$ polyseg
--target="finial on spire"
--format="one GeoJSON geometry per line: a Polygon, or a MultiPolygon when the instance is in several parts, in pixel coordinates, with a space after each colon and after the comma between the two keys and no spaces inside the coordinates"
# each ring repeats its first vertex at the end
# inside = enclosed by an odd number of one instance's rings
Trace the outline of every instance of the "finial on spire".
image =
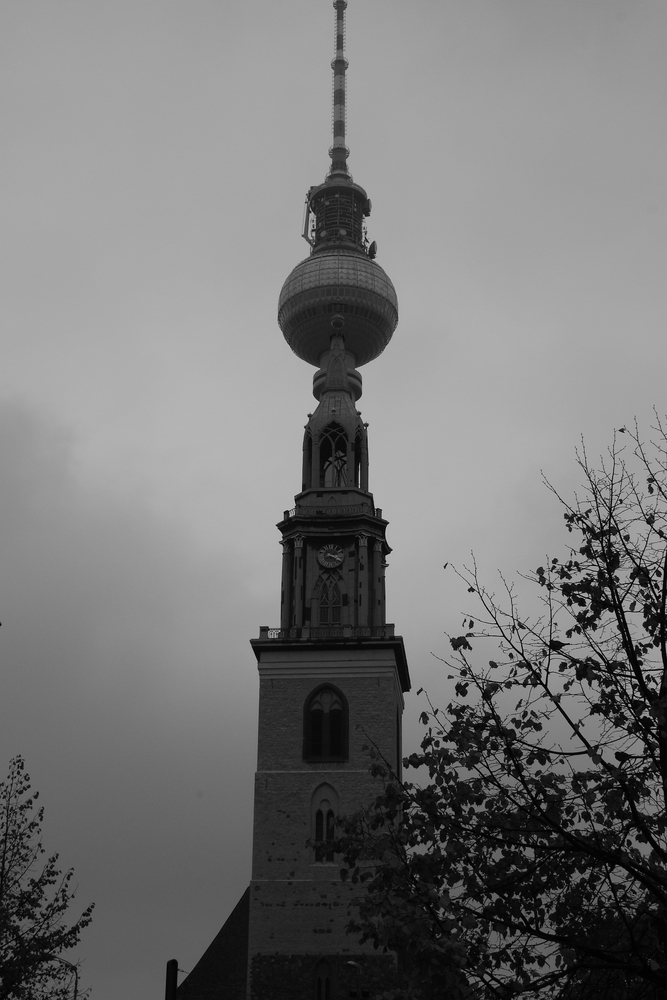
{"type": "Polygon", "coordinates": [[[347,7],[347,0],[334,0],[333,5],[335,9],[335,55],[332,61],[333,77],[333,144],[330,150],[330,154],[332,162],[329,175],[341,174],[348,175],[347,159],[349,155],[349,150],[346,145],[346,71],[349,63],[345,57],[345,11],[347,7]]]}

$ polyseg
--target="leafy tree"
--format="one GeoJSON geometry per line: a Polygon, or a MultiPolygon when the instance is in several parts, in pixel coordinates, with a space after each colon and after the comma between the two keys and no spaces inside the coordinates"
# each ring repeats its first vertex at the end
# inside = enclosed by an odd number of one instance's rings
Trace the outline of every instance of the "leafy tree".
{"type": "Polygon", "coordinates": [[[430,706],[421,716],[426,729],[420,751],[404,761],[408,769],[422,769],[416,780],[402,782],[375,752],[374,771],[385,779],[384,791],[370,811],[346,821],[337,846],[344,859],[343,876],[361,886],[351,927],[377,946],[404,955],[407,986],[401,997],[511,997],[625,1000],[666,1000],[667,986],[667,428],[658,420],[651,443],[643,443],[636,428],[620,430],[605,458],[592,465],[583,449],[578,456],[586,487],[572,502],[559,497],[573,545],[562,558],[551,558],[524,579],[533,586],[536,612],[530,619],[519,612],[515,587],[503,579],[500,598],[483,586],[475,567],[461,574],[478,610],[466,616],[463,634],[451,636],[450,676],[455,683],[455,698],[443,711],[430,706]],[[492,642],[492,660],[482,656],[483,643],[492,642]]]}
{"type": "Polygon", "coordinates": [[[40,998],[71,998],[77,978],[74,965],[59,957],[60,953],[78,943],[81,931],[91,922],[92,905],[69,927],[65,922],[65,915],[75,895],[70,885],[74,871],[61,872],[56,866],[58,855],[53,855],[42,861],[41,827],[44,809],[34,807],[39,793],[31,794],[30,780],[21,757],[17,756],[10,762],[8,776],[0,785],[0,1000],[36,1000],[40,998]]]}

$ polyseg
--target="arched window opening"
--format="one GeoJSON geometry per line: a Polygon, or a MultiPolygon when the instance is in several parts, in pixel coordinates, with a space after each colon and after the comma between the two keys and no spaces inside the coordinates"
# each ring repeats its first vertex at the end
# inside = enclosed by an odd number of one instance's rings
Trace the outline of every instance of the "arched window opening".
{"type": "Polygon", "coordinates": [[[344,430],[339,424],[331,424],[322,431],[319,449],[319,487],[324,488],[343,487],[347,485],[347,438],[344,430]]]}
{"type": "Polygon", "coordinates": [[[314,862],[319,863],[326,863],[330,864],[334,862],[334,846],[336,817],[339,813],[339,799],[336,790],[328,783],[323,783],[317,788],[312,797],[311,806],[311,836],[314,847],[314,862]]]}
{"type": "Polygon", "coordinates": [[[335,824],[335,816],[329,800],[325,799],[320,802],[320,808],[316,809],[315,820],[316,862],[333,862],[334,858],[334,853],[332,847],[334,838],[335,824]]]}
{"type": "Polygon", "coordinates": [[[319,602],[319,625],[337,625],[341,623],[341,612],[342,602],[340,588],[338,582],[335,578],[332,578],[323,580],[320,587],[319,602]]]}
{"type": "Polygon", "coordinates": [[[355,438],[354,451],[354,487],[359,488],[361,484],[362,445],[362,439],[360,434],[357,434],[355,438]]]}
{"type": "Polygon", "coordinates": [[[314,1000],[332,1000],[331,989],[331,976],[329,964],[325,961],[320,961],[317,966],[315,972],[315,981],[314,1000]]]}
{"type": "MultiPolygon", "coordinates": [[[[346,760],[348,755],[347,740],[348,723],[347,718],[347,705],[343,694],[328,686],[319,689],[313,693],[306,703],[304,715],[304,746],[303,753],[304,759],[313,761],[322,760],[346,760]]],[[[326,827],[326,819],[324,815],[323,822],[326,827]]]]}
{"type": "Polygon", "coordinates": [[[315,757],[335,757],[342,755],[342,719],[343,713],[341,701],[331,690],[323,690],[313,701],[310,708],[311,730],[311,754],[315,757]]]}
{"type": "Polygon", "coordinates": [[[305,437],[303,451],[303,473],[302,477],[303,481],[302,488],[304,491],[313,485],[312,480],[312,469],[313,443],[311,434],[307,432],[305,437]]]}

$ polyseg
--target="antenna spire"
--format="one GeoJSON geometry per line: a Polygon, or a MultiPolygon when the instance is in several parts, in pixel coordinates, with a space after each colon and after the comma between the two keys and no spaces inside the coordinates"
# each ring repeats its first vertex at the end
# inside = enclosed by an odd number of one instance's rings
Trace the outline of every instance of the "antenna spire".
{"type": "Polygon", "coordinates": [[[348,176],[347,159],[349,155],[349,150],[345,143],[346,135],[346,71],[349,63],[345,57],[345,11],[347,7],[347,0],[334,0],[333,5],[335,9],[335,54],[331,64],[333,71],[333,144],[329,152],[332,160],[329,176],[340,175],[348,176]]]}

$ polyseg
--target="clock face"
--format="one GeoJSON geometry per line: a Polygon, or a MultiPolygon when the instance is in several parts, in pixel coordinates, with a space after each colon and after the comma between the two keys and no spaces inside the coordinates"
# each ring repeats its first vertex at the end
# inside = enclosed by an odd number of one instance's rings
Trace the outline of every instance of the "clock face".
{"type": "Polygon", "coordinates": [[[317,556],[318,561],[321,566],[327,569],[333,569],[337,567],[342,563],[344,556],[344,552],[340,546],[332,544],[327,544],[320,549],[317,556]]]}

